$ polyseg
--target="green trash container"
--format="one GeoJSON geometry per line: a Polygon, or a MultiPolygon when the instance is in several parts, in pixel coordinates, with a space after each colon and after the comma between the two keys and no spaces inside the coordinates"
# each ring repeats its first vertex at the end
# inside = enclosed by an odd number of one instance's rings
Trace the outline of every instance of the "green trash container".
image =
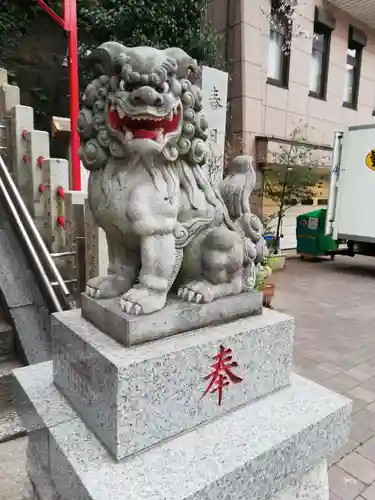
{"type": "Polygon", "coordinates": [[[303,256],[305,255],[317,257],[329,255],[334,256],[338,248],[338,242],[330,236],[325,236],[326,209],[319,209],[297,216],[297,223],[296,231],[297,241],[297,253],[303,256]]]}

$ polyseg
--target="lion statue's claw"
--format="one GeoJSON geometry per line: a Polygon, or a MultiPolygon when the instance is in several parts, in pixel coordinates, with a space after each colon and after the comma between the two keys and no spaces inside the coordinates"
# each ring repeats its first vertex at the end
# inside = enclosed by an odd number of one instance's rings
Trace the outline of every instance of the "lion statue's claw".
{"type": "Polygon", "coordinates": [[[98,299],[99,297],[100,299],[100,290],[89,286],[87,284],[86,288],[86,292],[90,297],[98,299]]]}
{"type": "Polygon", "coordinates": [[[166,294],[158,293],[150,289],[139,286],[136,288],[132,288],[124,294],[122,295],[120,304],[123,312],[133,315],[148,314],[161,310],[164,306],[166,301],[166,294]]]}
{"type": "Polygon", "coordinates": [[[178,292],[178,296],[183,300],[190,302],[201,303],[206,303],[211,302],[214,298],[213,289],[212,285],[205,281],[192,281],[179,288],[178,292]]]}
{"type": "Polygon", "coordinates": [[[142,308],[140,305],[127,301],[122,298],[121,301],[121,309],[128,314],[140,315],[142,312],[142,308]]]}
{"type": "Polygon", "coordinates": [[[199,293],[195,293],[194,291],[188,289],[188,288],[183,287],[178,289],[178,297],[190,302],[201,303],[203,300],[203,295],[199,293]]]}
{"type": "Polygon", "coordinates": [[[103,298],[113,298],[118,296],[122,293],[129,289],[132,283],[130,279],[126,279],[124,276],[113,274],[106,276],[98,276],[89,280],[86,286],[86,291],[89,296],[96,299],[103,298]]]}

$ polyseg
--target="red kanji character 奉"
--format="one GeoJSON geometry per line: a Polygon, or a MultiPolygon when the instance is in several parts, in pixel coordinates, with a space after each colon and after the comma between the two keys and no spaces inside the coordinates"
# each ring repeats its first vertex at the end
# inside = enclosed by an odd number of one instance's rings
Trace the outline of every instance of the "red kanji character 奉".
{"type": "Polygon", "coordinates": [[[213,393],[217,391],[218,393],[218,404],[221,405],[222,401],[224,387],[230,386],[230,383],[236,384],[244,380],[233,373],[232,368],[238,367],[238,363],[232,360],[232,349],[226,349],[221,344],[219,353],[214,357],[215,363],[210,366],[214,370],[208,375],[203,380],[210,380],[210,381],[202,397],[202,398],[209,392],[213,393]]]}

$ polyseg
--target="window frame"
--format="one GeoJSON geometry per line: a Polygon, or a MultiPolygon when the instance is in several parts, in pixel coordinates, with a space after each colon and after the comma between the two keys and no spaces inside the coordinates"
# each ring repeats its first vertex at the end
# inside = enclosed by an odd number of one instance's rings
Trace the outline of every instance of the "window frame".
{"type": "MultiPolygon", "coordinates": [[[[280,29],[276,29],[271,23],[269,34],[269,44],[271,32],[276,32],[283,35],[283,45],[285,45],[288,40],[288,37],[292,38],[292,25],[293,24],[289,25],[287,16],[282,12],[279,11],[281,3],[280,0],[271,0],[271,16],[276,14],[278,17],[278,24],[284,26],[280,29]]],[[[290,50],[287,54],[284,50],[281,55],[282,57],[282,64],[281,75],[279,79],[277,79],[267,76],[266,83],[285,89],[289,88],[290,60],[290,50]]]]}
{"type": "MultiPolygon", "coordinates": [[[[322,100],[326,100],[327,96],[327,91],[329,70],[329,66],[331,43],[332,28],[321,22],[315,20],[314,27],[314,34],[323,35],[324,39],[322,45],[322,50],[319,51],[323,54],[322,59],[322,67],[320,87],[320,92],[309,90],[308,96],[310,97],[322,100]]],[[[314,50],[314,45],[316,46],[319,42],[314,39],[313,42],[313,46],[312,50],[314,50]]]]}
{"type": "Polygon", "coordinates": [[[366,42],[361,43],[355,39],[355,28],[350,25],[349,28],[348,40],[348,44],[347,51],[352,50],[356,50],[356,56],[354,57],[347,54],[346,57],[346,64],[350,64],[354,68],[353,85],[352,98],[351,102],[343,100],[342,106],[349,109],[356,110],[358,109],[359,89],[360,89],[361,71],[363,50],[366,45],[366,42]]]}

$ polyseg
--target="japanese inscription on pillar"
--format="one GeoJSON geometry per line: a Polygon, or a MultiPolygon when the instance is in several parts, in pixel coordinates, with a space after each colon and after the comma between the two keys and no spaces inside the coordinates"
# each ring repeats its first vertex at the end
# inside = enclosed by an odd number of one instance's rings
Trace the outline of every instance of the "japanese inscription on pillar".
{"type": "Polygon", "coordinates": [[[224,107],[223,106],[221,99],[220,93],[216,85],[213,85],[211,93],[209,99],[210,104],[213,109],[216,109],[224,107]]]}
{"type": "Polygon", "coordinates": [[[202,84],[204,113],[208,124],[209,131],[207,144],[209,151],[207,162],[211,179],[215,184],[222,179],[224,160],[226,121],[228,84],[228,74],[222,71],[207,66],[203,66],[202,71],[202,84]]]}

